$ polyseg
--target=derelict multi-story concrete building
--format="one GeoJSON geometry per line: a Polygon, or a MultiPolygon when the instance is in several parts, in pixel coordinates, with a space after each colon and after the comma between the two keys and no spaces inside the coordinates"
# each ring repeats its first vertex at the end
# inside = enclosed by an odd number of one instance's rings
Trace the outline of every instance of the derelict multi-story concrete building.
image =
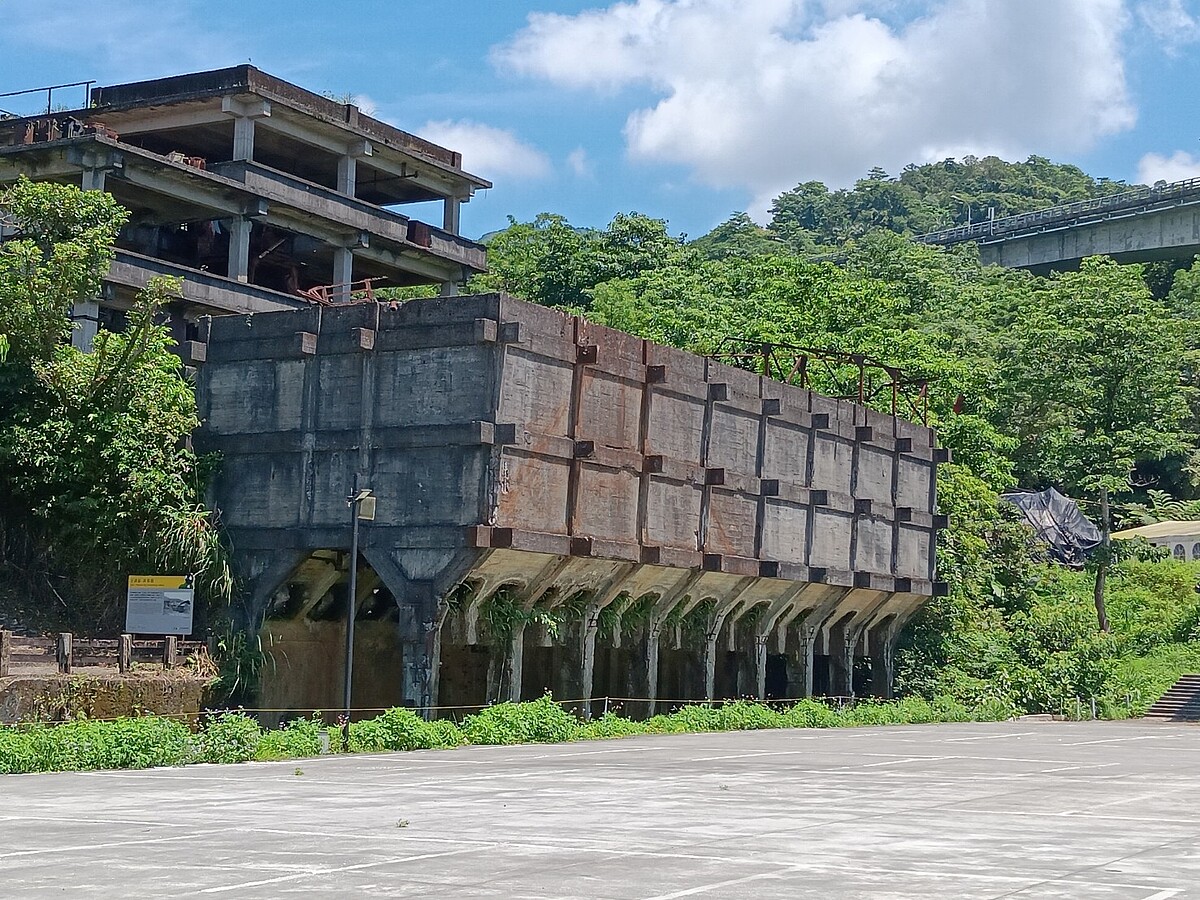
{"type": "Polygon", "coordinates": [[[327,99],[247,65],[227,69],[91,89],[86,107],[26,117],[0,117],[0,186],[24,175],[34,180],[52,180],[110,192],[132,215],[121,234],[103,296],[78,305],[76,340],[87,347],[98,324],[119,328],[121,311],[154,274],[183,277],[183,297],[171,312],[178,340],[193,339],[199,316],[305,308],[366,278],[380,286],[443,283],[447,291],[486,266],[483,246],[459,236],[459,207],[488,182],[462,170],[461,155],[368,116],[352,104],[327,99]],[[403,215],[405,205],[433,203],[439,227],[403,215]]]}
{"type": "Polygon", "coordinates": [[[790,697],[891,691],[892,655],[902,625],[935,591],[936,465],[944,456],[927,427],[500,295],[457,297],[455,285],[486,266],[483,247],[458,236],[458,206],[487,182],[463,172],[459,155],[252,68],[242,67],[93,90],[87,109],[0,121],[0,185],[24,175],[109,191],[131,211],[103,297],[80,304],[77,339],[88,344],[97,323],[119,326],[120,309],[153,274],[180,275],[185,286],[172,318],[186,358],[199,366],[200,449],[220,451],[224,464],[212,491],[247,590],[244,626],[260,631],[274,664],[264,669],[262,707],[297,710],[340,707],[345,614],[356,609],[355,706],[469,706],[554,692],[558,697],[628,697],[643,702],[746,696],[790,697]],[[364,528],[358,597],[348,598],[350,528],[346,500],[357,473],[378,498],[377,519],[364,528]],[[398,306],[349,301],[363,278],[385,284],[440,283],[446,296],[398,306]],[[441,229],[399,214],[393,206],[434,201],[442,205],[441,229]]]}

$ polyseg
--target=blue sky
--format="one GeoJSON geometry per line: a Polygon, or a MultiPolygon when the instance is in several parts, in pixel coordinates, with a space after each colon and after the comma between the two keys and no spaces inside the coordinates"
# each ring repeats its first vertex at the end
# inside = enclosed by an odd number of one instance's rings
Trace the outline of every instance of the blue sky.
{"type": "Polygon", "coordinates": [[[0,0],[0,91],[85,79],[116,83],[247,62],[316,91],[353,94],[379,117],[464,152],[464,165],[497,185],[464,208],[463,231],[474,236],[546,210],[561,213],[578,225],[605,225],[616,212],[633,210],[668,219],[673,231],[698,236],[740,209],[763,220],[773,195],[804,180],[846,187],[876,164],[894,174],[905,164],[973,153],[1020,159],[1032,153],[1079,165],[1094,175],[1136,181],[1200,176],[1200,0],[511,0],[343,0],[337,3],[288,0],[120,0],[100,5],[72,0],[0,0]]]}

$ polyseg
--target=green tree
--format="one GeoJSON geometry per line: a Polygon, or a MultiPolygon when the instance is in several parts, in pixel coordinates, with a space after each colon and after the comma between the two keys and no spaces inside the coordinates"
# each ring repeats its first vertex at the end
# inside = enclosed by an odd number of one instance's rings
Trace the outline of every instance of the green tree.
{"type": "Polygon", "coordinates": [[[179,284],[167,279],[152,281],[129,316],[130,329],[121,335],[101,331],[90,355],[67,344],[71,303],[96,295],[111,258],[110,246],[126,214],[107,195],[59,185],[21,182],[0,199],[0,203],[19,229],[19,236],[0,247],[0,323],[12,342],[7,360],[0,366],[0,598],[0,615],[34,628],[110,634],[120,627],[126,575],[139,572],[172,571],[197,574],[202,597],[227,602],[233,587],[214,522],[201,503],[205,464],[189,450],[188,439],[197,422],[193,388],[183,375],[168,329],[154,321],[166,304],[178,296],[179,284]]]}
{"type": "Polygon", "coordinates": [[[1138,266],[1120,266],[1107,258],[1090,258],[1075,272],[1054,276],[1038,290],[1023,319],[1015,326],[1003,365],[1001,406],[1008,430],[1019,440],[1015,459],[1024,484],[1057,484],[1072,492],[1096,498],[1105,548],[1099,554],[1094,598],[1100,630],[1109,631],[1103,588],[1110,563],[1106,554],[1111,523],[1111,500],[1131,492],[1131,480],[1139,462],[1188,452],[1193,436],[1187,429],[1189,415],[1187,389],[1184,384],[1185,346],[1179,321],[1151,297],[1138,266]]]}

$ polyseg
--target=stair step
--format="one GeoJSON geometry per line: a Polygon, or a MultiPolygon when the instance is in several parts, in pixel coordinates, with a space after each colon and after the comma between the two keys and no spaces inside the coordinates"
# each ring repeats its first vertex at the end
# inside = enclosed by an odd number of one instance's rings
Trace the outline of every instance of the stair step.
{"type": "Polygon", "coordinates": [[[1144,713],[1144,718],[1165,721],[1200,721],[1200,675],[1190,674],[1181,677],[1144,713]]]}

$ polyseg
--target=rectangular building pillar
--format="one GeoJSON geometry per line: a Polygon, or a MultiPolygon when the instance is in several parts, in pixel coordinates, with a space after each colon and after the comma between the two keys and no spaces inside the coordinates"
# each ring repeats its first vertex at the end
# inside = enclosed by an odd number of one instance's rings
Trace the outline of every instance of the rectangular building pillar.
{"type": "Polygon", "coordinates": [[[85,191],[105,191],[105,185],[106,169],[90,167],[83,169],[82,174],[81,188],[85,191]]]}
{"type": "Polygon", "coordinates": [[[768,634],[756,634],[754,641],[754,663],[756,680],[754,697],[761,701],[766,699],[767,662],[768,656],[768,634]]]}
{"type": "Polygon", "coordinates": [[[447,197],[444,202],[443,223],[443,230],[457,236],[460,232],[460,224],[461,200],[456,197],[447,197]]]}
{"type": "Polygon", "coordinates": [[[519,624],[514,627],[511,637],[506,669],[504,673],[506,689],[502,695],[504,699],[513,702],[520,702],[522,697],[523,658],[525,624],[519,624]]]}
{"type": "Polygon", "coordinates": [[[253,161],[253,155],[255,128],[255,119],[248,116],[234,116],[234,131],[232,157],[233,161],[253,161]]]}
{"type": "Polygon", "coordinates": [[[356,186],[356,170],[357,162],[356,157],[349,155],[344,155],[338,158],[337,173],[337,191],[351,197],[355,196],[356,186]]]}
{"type": "Polygon", "coordinates": [[[353,273],[353,253],[351,249],[339,247],[334,249],[334,266],[332,283],[335,287],[333,297],[336,302],[349,302],[351,292],[350,285],[354,281],[353,273]]]}
{"type": "Polygon", "coordinates": [[[242,282],[247,282],[249,277],[249,252],[252,223],[250,219],[239,217],[230,221],[228,263],[227,277],[242,282]]]}
{"type": "Polygon", "coordinates": [[[73,304],[71,315],[72,325],[72,346],[86,353],[92,352],[99,327],[99,305],[97,301],[81,301],[73,304]]]}

